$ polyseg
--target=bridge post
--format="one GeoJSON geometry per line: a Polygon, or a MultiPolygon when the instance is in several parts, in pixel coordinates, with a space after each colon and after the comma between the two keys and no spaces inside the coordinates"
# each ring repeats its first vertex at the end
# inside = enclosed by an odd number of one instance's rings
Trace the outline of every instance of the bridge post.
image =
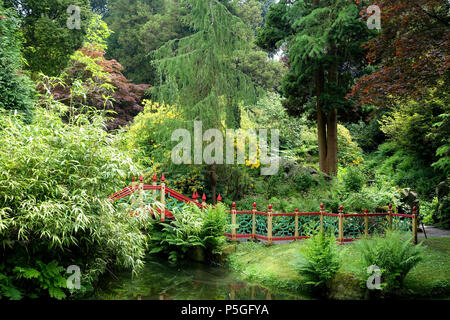
{"type": "Polygon", "coordinates": [[[294,241],[297,241],[299,236],[299,228],[298,211],[299,211],[298,208],[295,208],[295,230],[294,237],[295,237],[294,241]]]}
{"type": "Polygon", "coordinates": [[[320,231],[323,232],[324,230],[323,226],[324,220],[324,206],[322,202],[320,205],[320,231]]]}
{"type": "MultiPolygon", "coordinates": [[[[156,184],[157,177],[155,173],[153,176],[153,179],[152,186],[156,187],[157,183],[156,184]]],[[[157,201],[156,200],[156,189],[153,189],[152,192],[153,202],[157,201]]]]}
{"type": "Polygon", "coordinates": [[[365,237],[367,238],[369,234],[369,224],[368,209],[365,209],[364,212],[365,231],[365,237]]]}
{"type": "MultiPolygon", "coordinates": [[[[134,177],[130,178],[132,179],[131,188],[133,192],[134,193],[137,187],[137,181],[135,181],[134,177]]],[[[131,202],[132,206],[134,206],[136,201],[135,199],[135,195],[133,194],[131,198],[131,202]]]]}
{"type": "Polygon", "coordinates": [[[161,205],[162,203],[161,212],[161,216],[160,220],[163,221],[165,221],[165,179],[164,174],[162,174],[161,179],[161,205]]]}
{"type": "Polygon", "coordinates": [[[206,206],[206,197],[205,193],[203,193],[202,198],[202,207],[203,209],[206,208],[207,204],[206,206]]]}
{"type": "Polygon", "coordinates": [[[345,243],[344,242],[344,236],[343,227],[344,223],[343,210],[343,206],[341,205],[339,209],[339,222],[338,226],[339,230],[339,235],[338,242],[341,244],[345,243]]]}
{"type": "Polygon", "coordinates": [[[412,240],[415,245],[418,243],[417,232],[417,226],[418,228],[417,219],[417,208],[415,205],[412,210],[412,228],[413,238],[412,240]]]}
{"type": "Polygon", "coordinates": [[[251,239],[254,240],[255,240],[256,232],[256,202],[253,203],[252,216],[252,234],[251,239]]]}
{"type": "Polygon", "coordinates": [[[143,187],[143,176],[140,176],[139,179],[139,188],[138,186],[139,194],[139,205],[140,209],[143,209],[144,205],[143,194],[144,194],[143,187]]]}
{"type": "Polygon", "coordinates": [[[392,230],[392,204],[389,204],[388,207],[388,213],[387,217],[388,221],[388,226],[389,230],[392,230]]]}
{"type": "Polygon", "coordinates": [[[270,203],[268,206],[267,229],[267,238],[268,238],[266,243],[268,244],[272,244],[272,206],[270,203]]]}
{"type": "Polygon", "coordinates": [[[192,196],[192,200],[193,199],[195,203],[199,203],[198,202],[197,198],[198,200],[198,195],[196,191],[194,191],[192,196]]]}
{"type": "Polygon", "coordinates": [[[232,214],[231,218],[232,230],[231,229],[232,237],[232,241],[236,241],[236,204],[237,203],[233,202],[232,207],[232,214]]]}

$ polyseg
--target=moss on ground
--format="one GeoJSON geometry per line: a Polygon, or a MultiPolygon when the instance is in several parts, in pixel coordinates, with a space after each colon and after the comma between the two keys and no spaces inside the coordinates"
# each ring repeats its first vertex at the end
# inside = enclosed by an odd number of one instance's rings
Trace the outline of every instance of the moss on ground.
{"type": "MultiPolygon", "coordinates": [[[[308,288],[305,277],[297,273],[295,266],[301,258],[301,254],[304,247],[304,242],[300,241],[286,244],[267,246],[250,242],[238,244],[236,252],[229,256],[228,261],[230,267],[241,274],[244,279],[268,288],[285,289],[293,292],[308,293],[308,288]]],[[[408,298],[444,298],[450,296],[450,237],[429,239],[424,241],[425,248],[423,261],[413,268],[406,278],[404,284],[403,297],[408,298]]],[[[339,246],[343,256],[342,265],[331,285],[330,297],[334,299],[361,299],[366,295],[358,275],[361,269],[360,257],[354,245],[339,246]]]]}
{"type": "Polygon", "coordinates": [[[405,293],[418,297],[450,297],[450,237],[440,238],[428,239],[423,242],[426,247],[424,260],[414,267],[410,272],[405,279],[405,289],[411,292],[405,293]]]}

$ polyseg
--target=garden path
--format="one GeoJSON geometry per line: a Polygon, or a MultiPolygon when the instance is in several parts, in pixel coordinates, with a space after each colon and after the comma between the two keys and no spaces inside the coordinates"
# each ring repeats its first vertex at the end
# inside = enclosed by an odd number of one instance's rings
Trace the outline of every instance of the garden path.
{"type": "MultiPolygon", "coordinates": [[[[446,237],[450,237],[450,230],[441,229],[436,227],[432,226],[425,225],[425,231],[428,238],[435,238],[446,237]]],[[[420,226],[418,231],[418,237],[419,239],[423,239],[426,237],[425,236],[421,229],[422,227],[420,226]]]]}

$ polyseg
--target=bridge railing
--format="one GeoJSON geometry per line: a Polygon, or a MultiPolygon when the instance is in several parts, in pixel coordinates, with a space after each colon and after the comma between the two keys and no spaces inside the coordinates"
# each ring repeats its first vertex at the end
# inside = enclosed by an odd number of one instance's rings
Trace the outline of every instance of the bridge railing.
{"type": "Polygon", "coordinates": [[[397,214],[392,212],[392,205],[388,204],[388,213],[368,213],[368,209],[362,213],[344,214],[342,205],[339,209],[339,213],[333,213],[325,212],[323,204],[321,204],[319,212],[300,212],[296,208],[295,212],[283,213],[276,213],[272,212],[272,205],[268,205],[268,211],[257,211],[255,202],[251,211],[236,211],[236,203],[233,203],[231,212],[229,210],[231,227],[225,235],[231,240],[235,241],[239,238],[245,238],[265,240],[269,245],[273,241],[307,239],[310,229],[315,228],[328,232],[334,233],[337,239],[340,244],[358,239],[362,236],[367,237],[373,234],[381,234],[388,230],[399,230],[413,233],[413,241],[417,244],[417,220],[416,207],[413,208],[412,214],[397,214]]]}
{"type": "MultiPolygon", "coordinates": [[[[247,238],[264,240],[268,243],[279,240],[298,240],[308,238],[309,230],[315,227],[334,233],[340,244],[358,239],[362,236],[366,237],[374,233],[382,234],[386,229],[412,232],[414,243],[417,243],[417,211],[415,206],[411,214],[397,214],[392,212],[392,205],[388,204],[388,213],[368,213],[368,209],[362,213],[344,214],[342,205],[339,209],[339,213],[333,213],[325,212],[323,204],[320,205],[320,210],[316,212],[300,212],[296,208],[294,212],[284,213],[272,213],[272,205],[268,205],[268,211],[257,211],[255,202],[251,211],[237,211],[234,202],[229,217],[231,228],[224,234],[230,239],[247,238]]],[[[204,193],[200,204],[198,192],[194,192],[192,198],[187,197],[171,189],[166,187],[164,174],[162,174],[159,186],[157,182],[157,178],[154,174],[152,185],[144,185],[142,175],[137,182],[133,180],[131,185],[114,194],[109,197],[113,202],[138,193],[136,206],[143,208],[147,203],[146,201],[158,202],[162,209],[157,209],[161,221],[173,217],[171,210],[178,206],[174,204],[177,200],[179,204],[188,203],[193,203],[201,208],[206,207],[206,197],[204,193]],[[151,191],[150,197],[145,193],[151,191]]],[[[219,193],[218,201],[222,200],[219,193]]]]}

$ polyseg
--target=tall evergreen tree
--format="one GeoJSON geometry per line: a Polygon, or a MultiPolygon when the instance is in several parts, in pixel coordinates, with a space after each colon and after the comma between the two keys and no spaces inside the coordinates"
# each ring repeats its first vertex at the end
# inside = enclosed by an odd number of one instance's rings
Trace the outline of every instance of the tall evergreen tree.
{"type": "MultiPolygon", "coordinates": [[[[239,120],[238,105],[241,101],[253,101],[255,96],[254,86],[250,77],[237,68],[235,56],[235,52],[249,49],[248,37],[250,32],[241,19],[231,13],[223,1],[213,0],[181,0],[190,9],[186,19],[194,33],[181,39],[169,41],[156,52],[156,64],[160,74],[160,84],[158,88],[159,98],[167,103],[176,105],[185,120],[192,126],[194,120],[202,120],[203,130],[212,128],[223,129],[225,118],[228,125],[234,127],[239,120]]],[[[212,196],[214,201],[216,197],[215,193],[216,167],[214,163],[210,167],[212,196]]]]}
{"type": "Polygon", "coordinates": [[[21,45],[20,21],[12,9],[5,9],[3,6],[3,0],[0,0],[0,109],[15,110],[25,115],[26,118],[30,118],[33,104],[33,84],[27,75],[23,74],[21,70],[23,66],[22,62],[23,58],[21,52],[22,43],[21,45]]]}
{"type": "Polygon", "coordinates": [[[282,0],[278,3],[272,5],[266,17],[265,28],[259,33],[258,44],[265,49],[273,52],[279,49],[280,45],[285,45],[290,69],[284,79],[283,88],[284,95],[287,97],[286,106],[289,112],[295,115],[304,111],[305,107],[311,104],[315,99],[317,120],[320,170],[328,174],[337,174],[337,126],[338,112],[343,113],[351,109],[350,103],[344,98],[353,84],[356,71],[365,64],[365,55],[361,45],[367,40],[370,33],[365,23],[359,20],[359,13],[360,5],[347,0],[304,0],[300,1],[282,0]]]}

